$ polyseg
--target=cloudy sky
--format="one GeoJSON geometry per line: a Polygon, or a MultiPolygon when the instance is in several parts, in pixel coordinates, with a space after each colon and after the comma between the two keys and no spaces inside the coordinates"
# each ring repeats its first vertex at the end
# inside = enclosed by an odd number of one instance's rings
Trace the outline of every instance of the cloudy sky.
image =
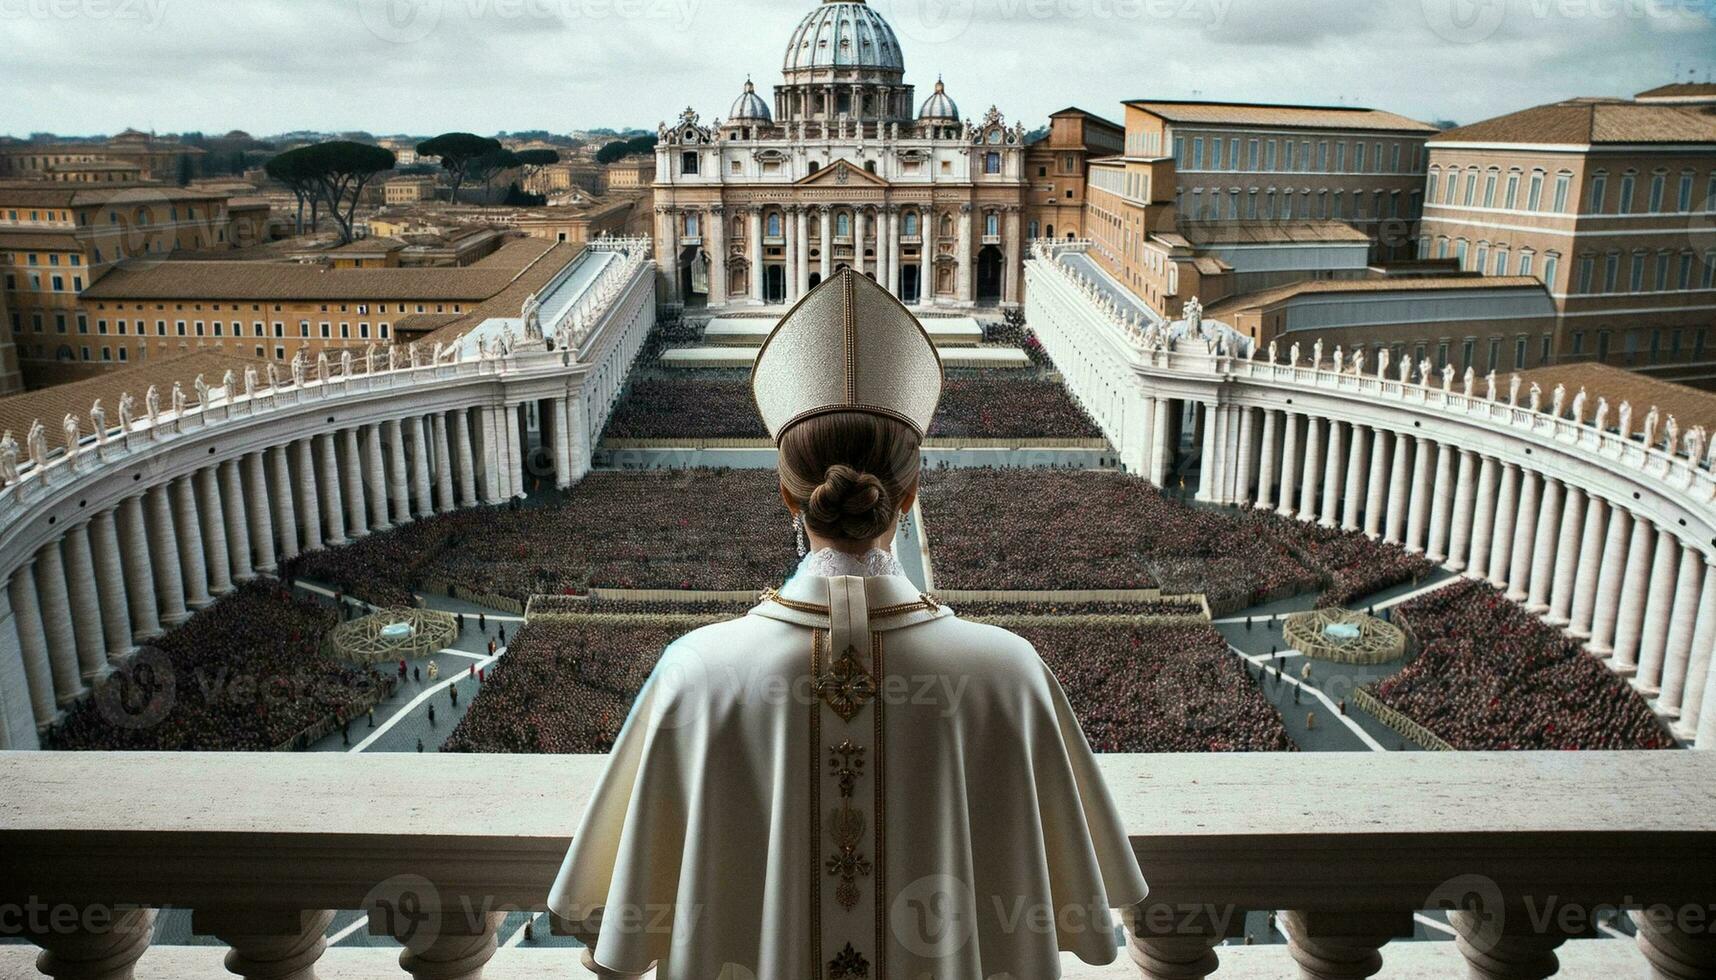
{"type": "MultiPolygon", "coordinates": [[[[692,103],[706,118],[724,114],[749,73],[763,88],[777,83],[786,37],[815,0],[0,0],[0,89],[7,93],[0,132],[103,133],[131,126],[165,132],[246,130],[259,135],[302,129],[416,133],[650,126],[692,103]]],[[[1117,117],[1120,100],[1145,97],[1359,104],[1386,108],[1423,119],[1467,122],[1568,95],[1626,95],[1694,72],[1701,81],[1716,64],[1716,0],[869,0],[894,25],[905,48],[909,80],[926,96],[939,73],[967,115],[997,103],[1010,118],[1037,125],[1052,111],[1071,104],[1117,117]]]]}

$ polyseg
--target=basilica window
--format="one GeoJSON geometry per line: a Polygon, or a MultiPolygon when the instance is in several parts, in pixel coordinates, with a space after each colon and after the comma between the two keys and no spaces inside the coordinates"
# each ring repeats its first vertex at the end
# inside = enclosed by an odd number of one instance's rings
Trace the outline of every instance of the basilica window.
{"type": "Polygon", "coordinates": [[[852,229],[851,224],[852,220],[850,214],[843,212],[837,215],[835,225],[835,235],[842,237],[850,237],[852,233],[852,229]]]}
{"type": "Polygon", "coordinates": [[[906,212],[903,217],[902,230],[902,234],[909,237],[915,237],[919,235],[919,218],[916,212],[906,212]]]}
{"type": "Polygon", "coordinates": [[[999,174],[1002,172],[1001,163],[1001,154],[997,152],[990,152],[985,154],[985,174],[999,174]]]}
{"type": "Polygon", "coordinates": [[[689,175],[697,175],[699,172],[699,158],[697,153],[693,152],[682,153],[682,174],[689,175]]]}
{"type": "Polygon", "coordinates": [[[992,237],[999,236],[1000,232],[999,225],[999,214],[992,212],[985,214],[985,230],[984,235],[992,237]]]}
{"type": "Polygon", "coordinates": [[[781,237],[783,233],[782,228],[782,215],[778,212],[767,215],[767,229],[766,234],[770,237],[781,237]]]}

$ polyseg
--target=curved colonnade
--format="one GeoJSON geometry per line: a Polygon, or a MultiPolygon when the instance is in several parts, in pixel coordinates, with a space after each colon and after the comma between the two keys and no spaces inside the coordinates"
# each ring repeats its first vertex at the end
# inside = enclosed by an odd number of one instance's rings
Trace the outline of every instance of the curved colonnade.
{"type": "Polygon", "coordinates": [[[1487,580],[1525,608],[1576,638],[1637,688],[1683,739],[1716,749],[1716,683],[1712,677],[1716,611],[1716,482],[1704,432],[1658,425],[1654,413],[1635,431],[1631,407],[1586,409],[1586,398],[1559,393],[1544,407],[1539,393],[1490,392],[1488,384],[1409,367],[1344,364],[1282,351],[1280,360],[1235,358],[1192,339],[1166,344],[1159,332],[1114,308],[1102,291],[1056,259],[1080,243],[1038,244],[1027,266],[1027,321],[1129,470],[1166,487],[1188,425],[1196,426],[1199,502],[1254,507],[1396,543],[1471,578],[1487,580]]]}
{"type": "Polygon", "coordinates": [[[522,497],[529,477],[552,477],[567,488],[587,473],[594,444],[654,323],[654,267],[645,250],[629,240],[604,247],[618,253],[565,309],[562,321],[542,324],[545,340],[515,342],[519,320],[489,320],[434,358],[410,356],[418,364],[382,365],[374,358],[346,362],[344,370],[244,392],[212,388],[203,403],[128,424],[26,465],[0,494],[0,749],[35,749],[40,731],[99,685],[137,649],[247,580],[272,573],[300,554],[338,546],[427,516],[522,497]]]}

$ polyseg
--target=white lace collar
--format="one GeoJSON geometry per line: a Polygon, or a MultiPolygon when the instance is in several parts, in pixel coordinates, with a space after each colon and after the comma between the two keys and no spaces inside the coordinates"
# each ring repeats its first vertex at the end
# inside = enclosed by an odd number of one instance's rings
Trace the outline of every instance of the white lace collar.
{"type": "Polygon", "coordinates": [[[882,549],[873,549],[861,558],[855,555],[830,548],[824,548],[810,554],[803,559],[795,574],[825,578],[845,576],[874,577],[905,576],[904,569],[892,553],[882,549]]]}

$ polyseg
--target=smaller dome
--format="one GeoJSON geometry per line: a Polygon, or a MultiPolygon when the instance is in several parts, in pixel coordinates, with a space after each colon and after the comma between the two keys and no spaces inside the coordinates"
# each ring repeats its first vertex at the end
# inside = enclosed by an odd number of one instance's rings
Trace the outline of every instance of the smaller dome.
{"type": "Polygon", "coordinates": [[[946,121],[959,122],[960,116],[956,103],[946,94],[944,83],[938,78],[934,92],[924,103],[919,114],[919,119],[925,121],[946,121]]]}
{"type": "Polygon", "coordinates": [[[731,123],[752,122],[772,122],[771,112],[765,100],[756,94],[754,84],[748,79],[745,84],[743,92],[730,109],[727,120],[731,123]]]}

